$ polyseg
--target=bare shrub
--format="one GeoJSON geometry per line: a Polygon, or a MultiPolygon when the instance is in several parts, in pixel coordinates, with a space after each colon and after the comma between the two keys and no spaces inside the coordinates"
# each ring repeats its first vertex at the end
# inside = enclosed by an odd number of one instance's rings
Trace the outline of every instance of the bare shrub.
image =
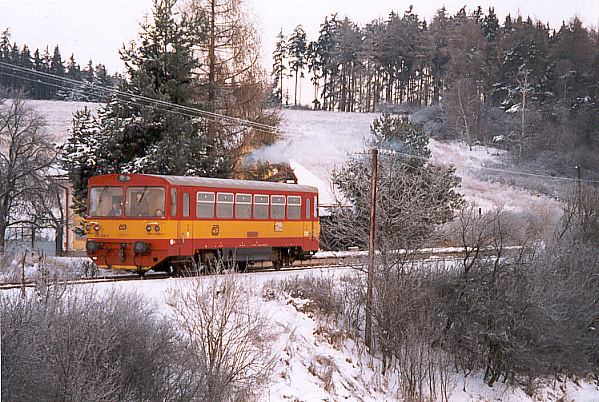
{"type": "Polygon", "coordinates": [[[156,318],[154,311],[141,297],[131,294],[122,295],[114,293],[105,298],[98,298],[94,293],[85,291],[69,292],[62,288],[53,288],[47,292],[19,297],[13,294],[0,296],[2,320],[2,400],[152,400],[175,399],[188,394],[178,392],[170,378],[181,369],[176,357],[181,348],[176,334],[167,322],[156,318]]]}
{"type": "Polygon", "coordinates": [[[0,282],[8,283],[11,282],[17,282],[21,280],[22,274],[22,265],[20,262],[23,256],[15,252],[11,251],[8,251],[0,255],[0,282]]]}
{"type": "MultiPolygon", "coordinates": [[[[492,386],[498,379],[519,383],[531,390],[537,378],[554,374],[587,375],[597,368],[596,352],[599,342],[597,331],[596,296],[599,292],[599,281],[593,280],[599,274],[599,259],[596,249],[581,241],[589,232],[589,225],[571,225],[567,228],[580,227],[572,236],[563,236],[565,231],[561,230],[557,241],[545,243],[544,249],[524,247],[515,257],[507,258],[504,252],[506,239],[513,230],[513,222],[506,221],[499,212],[476,218],[464,213],[460,218],[464,242],[472,250],[465,259],[461,270],[440,275],[432,286],[438,296],[439,326],[444,328],[441,347],[453,356],[457,365],[467,372],[478,369],[485,370],[485,381],[492,386]],[[484,247],[493,251],[483,258],[474,251],[484,247]]],[[[565,222],[577,222],[576,212],[573,219],[565,222]]]]}
{"type": "Polygon", "coordinates": [[[267,337],[268,321],[261,312],[248,302],[250,291],[235,275],[225,275],[220,277],[200,278],[194,280],[188,289],[174,291],[171,307],[176,319],[185,337],[189,354],[199,385],[194,399],[205,401],[232,401],[253,399],[255,393],[263,382],[268,380],[273,364],[267,337]]]}
{"type": "Polygon", "coordinates": [[[342,308],[342,303],[339,292],[337,290],[337,282],[333,277],[326,275],[308,275],[304,276],[296,276],[286,278],[280,281],[267,283],[264,288],[274,288],[282,291],[293,298],[309,300],[309,309],[323,316],[338,316],[342,308]]]}

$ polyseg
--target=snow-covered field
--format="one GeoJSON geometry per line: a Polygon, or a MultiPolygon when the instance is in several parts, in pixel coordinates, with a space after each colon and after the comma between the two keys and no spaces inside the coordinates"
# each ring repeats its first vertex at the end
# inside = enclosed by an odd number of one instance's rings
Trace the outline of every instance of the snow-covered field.
{"type": "MultiPolygon", "coordinates": [[[[363,343],[349,336],[337,327],[336,323],[321,317],[309,309],[303,308],[308,301],[275,292],[264,298],[273,281],[299,276],[332,276],[337,278],[350,272],[352,268],[323,268],[318,270],[294,272],[266,272],[236,275],[248,289],[247,302],[264,313],[271,324],[269,329],[275,363],[271,381],[267,387],[259,393],[261,401],[390,401],[401,400],[397,384],[397,373],[392,371],[385,375],[381,375],[381,363],[379,359],[368,354],[363,343]]],[[[450,401],[571,401],[582,402],[599,400],[599,387],[585,382],[577,385],[571,381],[562,382],[552,381],[541,388],[536,396],[531,398],[520,389],[497,383],[492,389],[483,383],[482,373],[472,373],[466,377],[461,374],[453,374],[448,382],[450,401]]],[[[211,281],[220,277],[203,277],[191,279],[186,278],[79,285],[82,287],[93,287],[98,294],[117,292],[135,292],[144,296],[157,310],[166,315],[171,315],[172,298],[176,296],[175,289],[186,291],[192,288],[192,280],[211,281]]]]}
{"type": "Polygon", "coordinates": [[[100,108],[101,104],[86,102],[68,102],[44,100],[31,100],[27,102],[30,106],[44,117],[46,124],[46,128],[48,132],[57,143],[62,143],[68,138],[70,129],[72,124],[72,117],[74,112],[87,108],[95,112],[100,108]]]}
{"type": "MultiPolygon", "coordinates": [[[[341,166],[350,154],[367,151],[366,142],[370,135],[370,124],[380,114],[370,113],[343,113],[297,110],[282,110],[282,131],[285,137],[276,144],[256,152],[253,156],[277,162],[296,161],[324,182],[321,192],[321,200],[331,199],[329,172],[341,166]]],[[[468,200],[484,210],[500,207],[515,211],[528,211],[533,210],[547,213],[553,217],[559,210],[559,204],[554,200],[533,192],[503,184],[484,181],[478,178],[478,171],[480,167],[497,163],[501,158],[503,152],[494,148],[475,145],[471,152],[466,144],[459,142],[441,142],[431,139],[430,146],[434,162],[443,166],[454,165],[457,169],[457,174],[463,179],[460,191],[468,200]]]]}

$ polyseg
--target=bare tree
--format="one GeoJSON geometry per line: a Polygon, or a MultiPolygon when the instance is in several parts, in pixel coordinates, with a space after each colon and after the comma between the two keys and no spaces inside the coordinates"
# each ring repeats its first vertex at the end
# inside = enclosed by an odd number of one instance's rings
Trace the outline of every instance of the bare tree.
{"type": "MultiPolygon", "coordinates": [[[[259,38],[243,0],[187,0],[182,4],[190,29],[194,34],[193,55],[199,67],[194,70],[196,92],[195,97],[208,111],[270,125],[278,125],[278,117],[276,113],[265,109],[265,101],[270,89],[266,83],[268,74],[261,67],[259,53],[259,38]]],[[[241,159],[250,149],[271,144],[279,137],[274,133],[232,123],[226,123],[218,119],[210,119],[206,124],[208,152],[231,161],[230,168],[239,170],[241,159]]]]}
{"type": "Polygon", "coordinates": [[[0,101],[0,253],[4,252],[6,231],[8,227],[20,224],[35,224],[31,217],[31,202],[33,195],[45,190],[47,186],[47,172],[56,159],[57,153],[44,129],[44,122],[41,116],[34,112],[18,94],[14,99],[0,101]]]}
{"type": "Polygon", "coordinates": [[[249,289],[241,284],[233,274],[220,277],[195,279],[189,289],[175,291],[173,298],[172,308],[177,321],[188,340],[188,345],[201,385],[197,396],[198,400],[213,401],[246,400],[251,398],[252,394],[260,383],[268,379],[273,361],[270,353],[265,331],[268,326],[266,319],[256,307],[247,302],[249,289]]]}

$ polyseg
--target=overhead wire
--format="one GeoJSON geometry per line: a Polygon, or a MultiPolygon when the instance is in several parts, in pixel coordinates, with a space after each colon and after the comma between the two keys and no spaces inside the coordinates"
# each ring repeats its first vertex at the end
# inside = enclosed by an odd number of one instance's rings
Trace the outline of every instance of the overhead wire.
{"type": "MultiPolygon", "coordinates": [[[[580,180],[577,178],[562,176],[555,176],[547,174],[517,171],[505,169],[481,166],[476,168],[477,170],[490,171],[499,173],[503,173],[515,175],[535,177],[556,180],[562,180],[575,182],[580,180]]],[[[381,156],[395,156],[397,155],[425,161],[429,161],[429,158],[418,155],[410,154],[390,149],[378,149],[381,156]]],[[[580,179],[581,182],[599,184],[599,180],[585,179],[580,179]]],[[[369,151],[365,150],[358,153],[364,155],[369,154],[369,151]]],[[[404,164],[413,168],[418,168],[413,166],[404,164]]]]}
{"type": "MultiPolygon", "coordinates": [[[[236,117],[229,116],[192,107],[178,104],[128,92],[91,83],[90,86],[92,91],[97,91],[115,95],[135,101],[141,100],[157,106],[163,106],[163,110],[169,110],[176,109],[181,112],[185,112],[192,115],[192,117],[202,117],[212,121],[219,121],[223,120],[232,123],[250,127],[265,131],[278,132],[278,128],[270,125],[236,117]]],[[[47,79],[70,84],[80,87],[86,84],[77,80],[27,68],[0,61],[0,67],[12,70],[21,78],[28,79],[17,73],[24,73],[47,79]]],[[[34,82],[56,86],[56,84],[34,80],[34,82]]],[[[135,103],[140,105],[142,103],[135,103]]]]}
{"type": "MultiPolygon", "coordinates": [[[[86,95],[90,89],[119,96],[118,99],[130,105],[143,106],[153,105],[162,111],[190,118],[203,118],[209,121],[219,122],[223,120],[265,131],[280,133],[277,127],[225,115],[191,107],[172,103],[103,86],[90,84],[90,88],[83,88],[84,82],[30,69],[0,61],[0,66],[13,70],[14,74],[0,71],[1,74],[62,89],[71,90],[78,94],[86,95]],[[37,79],[25,76],[18,73],[27,73],[42,78],[47,78],[61,83],[44,82],[37,79]]],[[[480,166],[477,170],[489,171],[493,172],[555,180],[578,181],[578,178],[537,173],[517,171],[505,169],[480,166]]],[[[384,149],[380,150],[382,155],[396,155],[428,161],[427,157],[384,149]]],[[[580,179],[581,182],[599,184],[599,180],[580,179]]]]}

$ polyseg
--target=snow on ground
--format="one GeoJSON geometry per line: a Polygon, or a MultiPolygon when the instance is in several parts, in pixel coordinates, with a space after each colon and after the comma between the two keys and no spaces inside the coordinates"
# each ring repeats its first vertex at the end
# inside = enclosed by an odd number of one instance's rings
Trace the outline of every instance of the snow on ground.
{"type": "MultiPolygon", "coordinates": [[[[352,269],[335,267],[304,271],[276,271],[236,275],[244,282],[248,290],[248,303],[263,311],[271,322],[272,349],[276,362],[269,386],[259,394],[259,401],[388,401],[401,400],[398,390],[396,371],[384,376],[380,374],[381,363],[379,359],[370,357],[361,341],[357,341],[339,329],[335,323],[321,318],[306,306],[308,301],[275,293],[274,297],[263,297],[263,287],[275,280],[308,275],[341,277],[352,269]]],[[[581,402],[599,400],[599,386],[583,382],[580,386],[570,382],[551,382],[544,385],[535,398],[528,397],[522,390],[498,383],[492,389],[483,383],[482,373],[473,373],[466,377],[460,374],[453,374],[449,381],[450,402],[481,401],[505,401],[522,402],[563,400],[581,402]]],[[[171,315],[170,307],[175,289],[181,290],[190,289],[194,280],[207,281],[218,280],[220,276],[209,277],[100,283],[89,285],[79,285],[81,289],[92,288],[100,295],[116,292],[134,292],[143,296],[162,314],[171,315]]]]}
{"type": "Polygon", "coordinates": [[[81,110],[87,107],[90,111],[96,112],[102,104],[86,102],[69,102],[61,101],[39,100],[30,100],[26,103],[45,118],[46,125],[46,129],[53,139],[59,143],[65,142],[69,135],[69,131],[72,125],[72,117],[74,112],[81,110]]]}
{"type": "MultiPolygon", "coordinates": [[[[325,184],[325,188],[328,194],[321,199],[332,199],[329,172],[341,166],[350,154],[367,150],[366,141],[370,135],[370,124],[380,114],[370,113],[344,113],[298,110],[283,110],[281,131],[285,133],[283,139],[273,145],[255,152],[255,157],[276,162],[285,162],[292,160],[309,171],[325,184]]],[[[431,139],[430,144],[433,162],[443,166],[454,165],[457,169],[457,173],[462,179],[461,193],[471,202],[484,210],[500,207],[516,211],[528,211],[533,210],[555,215],[559,209],[559,204],[553,199],[522,189],[503,184],[484,181],[477,178],[477,171],[482,166],[494,164],[500,161],[503,152],[492,147],[476,146],[470,151],[466,144],[458,142],[441,142],[431,139]]]]}

